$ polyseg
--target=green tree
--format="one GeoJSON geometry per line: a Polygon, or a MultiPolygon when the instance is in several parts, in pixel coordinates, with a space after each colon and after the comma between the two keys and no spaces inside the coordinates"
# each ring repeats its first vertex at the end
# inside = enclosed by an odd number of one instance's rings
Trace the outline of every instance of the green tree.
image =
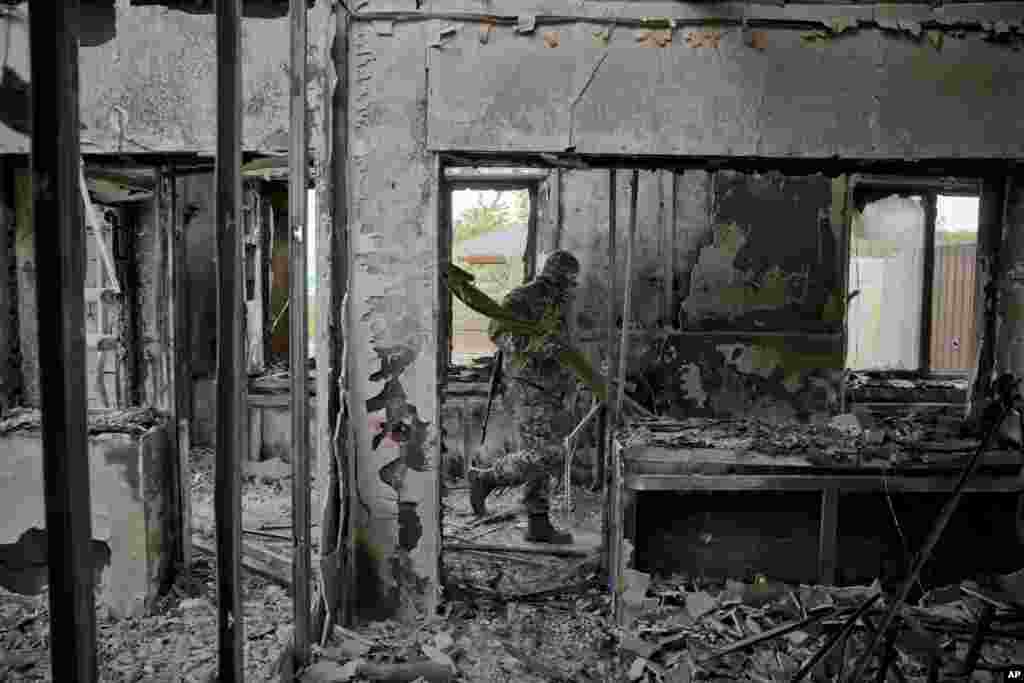
{"type": "Polygon", "coordinates": [[[454,228],[454,243],[457,244],[504,228],[512,224],[509,209],[504,202],[503,192],[497,192],[490,202],[486,202],[484,193],[478,193],[475,205],[463,211],[456,221],[454,228]]]}
{"type": "MultiPolygon", "coordinates": [[[[518,224],[525,224],[529,213],[529,200],[527,191],[497,192],[491,198],[483,192],[478,194],[474,205],[462,212],[454,225],[453,246],[490,233],[507,229],[518,224]]],[[[490,264],[470,264],[456,258],[457,265],[475,275],[477,287],[499,302],[512,288],[521,283],[524,268],[522,255],[508,258],[504,263],[490,264]]],[[[456,352],[460,350],[460,333],[469,330],[486,330],[489,321],[485,317],[471,310],[460,301],[455,299],[452,308],[454,340],[456,352]]]]}
{"type": "Polygon", "coordinates": [[[530,210],[529,193],[524,190],[512,192],[512,205],[510,209],[511,216],[514,224],[527,225],[530,210]]]}

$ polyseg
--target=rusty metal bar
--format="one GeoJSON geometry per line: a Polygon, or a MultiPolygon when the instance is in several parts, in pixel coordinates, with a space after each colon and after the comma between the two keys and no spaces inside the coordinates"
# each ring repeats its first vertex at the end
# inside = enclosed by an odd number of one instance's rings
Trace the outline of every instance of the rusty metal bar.
{"type": "Polygon", "coordinates": [[[290,132],[288,201],[290,230],[289,247],[289,298],[291,302],[289,317],[290,339],[289,344],[290,366],[292,497],[293,544],[294,548],[292,571],[294,626],[294,655],[297,668],[309,663],[310,631],[310,581],[311,567],[310,544],[310,455],[308,445],[308,373],[307,366],[308,344],[307,309],[307,174],[308,170],[306,116],[307,13],[305,0],[290,0],[290,132]]]}
{"type": "Polygon", "coordinates": [[[563,176],[563,170],[557,167],[549,177],[551,205],[553,224],[553,249],[557,250],[562,249],[563,228],[564,218],[564,202],[562,194],[563,176]]]}
{"type": "Polygon", "coordinates": [[[190,577],[191,553],[191,482],[189,457],[190,449],[190,425],[192,409],[192,387],[190,319],[188,305],[188,284],[186,239],[184,233],[183,203],[180,198],[181,181],[172,176],[173,199],[172,254],[172,268],[173,292],[171,310],[174,341],[173,347],[175,380],[174,387],[174,409],[177,450],[175,455],[179,473],[178,482],[181,488],[182,546],[182,559],[185,576],[190,577]]]}
{"type": "Polygon", "coordinates": [[[217,373],[215,497],[218,601],[218,663],[219,683],[242,683],[244,663],[243,641],[244,615],[241,592],[240,558],[241,554],[241,465],[245,441],[244,410],[246,397],[245,336],[243,313],[244,271],[242,265],[241,215],[242,105],[241,0],[216,0],[216,37],[217,129],[215,178],[217,194],[215,198],[217,234],[217,373]]]}
{"type": "MultiPolygon", "coordinates": [[[[607,280],[608,286],[607,313],[607,347],[606,351],[607,369],[610,391],[610,380],[615,374],[614,360],[615,354],[615,295],[617,274],[616,269],[617,213],[617,173],[614,168],[609,171],[609,186],[608,261],[608,273],[607,280]]],[[[600,485],[606,489],[607,465],[607,459],[612,453],[610,442],[612,428],[609,421],[609,410],[607,404],[600,417],[599,445],[597,456],[596,478],[600,485]]]]}
{"type": "Polygon", "coordinates": [[[529,195],[529,209],[526,250],[524,268],[524,282],[532,281],[537,276],[538,248],[539,241],[538,230],[538,210],[537,201],[538,193],[536,184],[531,184],[528,189],[529,195]]]}
{"type": "Polygon", "coordinates": [[[621,410],[625,392],[627,357],[630,327],[633,265],[635,236],[637,224],[637,204],[639,171],[634,169],[630,181],[630,207],[629,230],[626,248],[626,255],[622,328],[620,338],[617,372],[618,384],[616,397],[613,410],[612,430],[616,429],[621,418],[621,410]]]}
{"type": "Polygon", "coordinates": [[[930,372],[932,364],[931,350],[931,344],[933,332],[933,304],[932,299],[934,276],[936,205],[936,195],[932,191],[924,195],[924,206],[925,220],[923,242],[923,270],[924,276],[922,284],[919,354],[919,367],[922,372],[930,372]]]}
{"type": "Polygon", "coordinates": [[[675,299],[676,236],[678,216],[677,207],[679,183],[679,174],[675,172],[670,172],[671,178],[670,205],[668,215],[668,223],[665,229],[665,235],[666,241],[664,258],[666,271],[665,275],[664,290],[666,313],[663,323],[666,327],[673,329],[677,328],[678,310],[675,299]]]}
{"type": "Polygon", "coordinates": [[[37,296],[40,386],[42,414],[43,466],[47,536],[51,659],[53,680],[92,683],[98,680],[93,562],[90,556],[92,531],[86,408],[84,293],[85,238],[80,188],[78,2],[52,3],[32,0],[30,29],[32,128],[43,133],[31,137],[34,248],[38,279],[37,296]]]}

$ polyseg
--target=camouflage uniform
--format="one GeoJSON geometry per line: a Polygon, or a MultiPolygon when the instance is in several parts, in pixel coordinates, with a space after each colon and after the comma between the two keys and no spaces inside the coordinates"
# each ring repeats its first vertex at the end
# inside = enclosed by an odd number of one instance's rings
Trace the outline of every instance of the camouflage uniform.
{"type": "Polygon", "coordinates": [[[516,318],[538,322],[546,315],[559,317],[558,332],[538,349],[528,349],[530,339],[502,332],[500,323],[492,322],[489,329],[490,338],[503,350],[503,371],[506,405],[510,406],[518,426],[521,450],[501,457],[489,468],[489,479],[494,486],[503,487],[525,484],[523,499],[524,506],[529,514],[545,514],[549,511],[550,475],[558,472],[564,457],[564,440],[574,426],[572,415],[566,408],[566,400],[573,387],[574,377],[572,371],[562,365],[557,358],[558,351],[569,342],[566,310],[579,268],[577,260],[568,252],[556,251],[548,258],[540,277],[509,292],[503,304],[516,318]]]}

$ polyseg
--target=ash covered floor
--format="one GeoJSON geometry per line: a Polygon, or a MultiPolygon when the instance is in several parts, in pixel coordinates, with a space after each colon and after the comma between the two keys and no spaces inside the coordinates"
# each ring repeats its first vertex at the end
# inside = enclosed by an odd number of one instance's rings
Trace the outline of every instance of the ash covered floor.
{"type": "MultiPolygon", "coordinates": [[[[878,587],[835,588],[788,585],[761,578],[750,584],[679,575],[654,578],[626,629],[613,627],[609,597],[599,579],[597,544],[602,523],[601,496],[577,487],[573,513],[555,506],[553,521],[578,535],[569,558],[530,553],[523,541],[517,489],[490,498],[488,519],[478,520],[470,513],[466,488],[452,487],[445,497],[445,543],[462,549],[444,552],[446,599],[438,615],[409,624],[386,621],[337,632],[325,649],[314,648],[315,666],[301,681],[367,680],[348,674],[362,666],[386,667],[401,662],[449,661],[456,667],[452,681],[494,682],[587,681],[786,681],[821,645],[858,601],[878,587]],[[825,618],[781,636],[708,660],[708,656],[796,620],[818,607],[832,610],[825,618]],[[475,548],[471,546],[515,546],[513,551],[475,548]]],[[[113,622],[100,612],[97,631],[101,681],[107,682],[207,682],[215,670],[217,638],[215,563],[211,555],[197,551],[189,586],[180,580],[150,616],[113,622]]],[[[277,660],[290,636],[292,607],[288,589],[244,570],[246,681],[280,681],[277,660]]],[[[49,681],[48,622],[46,594],[31,598],[0,591],[0,681],[49,681]]],[[[955,680],[956,662],[963,660],[979,607],[975,600],[950,590],[932,592],[914,611],[943,656],[942,680],[955,680]]],[[[278,527],[290,520],[290,482],[285,469],[272,463],[244,481],[245,528],[278,527]]],[[[1024,623],[1010,624],[982,647],[982,669],[971,681],[1002,681],[1001,669],[1024,665],[1024,623]]],[[[193,506],[200,515],[212,501],[212,451],[197,449],[193,456],[193,506]]],[[[897,640],[898,661],[904,679],[915,682],[927,680],[920,636],[897,640]]],[[[246,541],[287,557],[290,541],[246,535],[246,541]]],[[[846,658],[849,667],[866,634],[858,627],[846,658]]],[[[827,680],[821,670],[808,680],[827,680]]],[[[876,620],[885,600],[876,604],[876,620]]]]}

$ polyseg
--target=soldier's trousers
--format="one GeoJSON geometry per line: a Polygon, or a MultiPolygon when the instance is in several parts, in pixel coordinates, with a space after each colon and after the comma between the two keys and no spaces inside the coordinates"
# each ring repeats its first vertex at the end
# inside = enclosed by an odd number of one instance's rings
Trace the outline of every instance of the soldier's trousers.
{"type": "Polygon", "coordinates": [[[509,379],[506,391],[506,405],[510,406],[517,423],[521,450],[502,456],[492,464],[494,483],[501,487],[524,485],[523,505],[530,514],[548,513],[550,505],[550,476],[560,472],[564,464],[565,451],[564,440],[574,426],[572,414],[564,409],[563,396],[537,388],[515,379],[509,379]]]}

